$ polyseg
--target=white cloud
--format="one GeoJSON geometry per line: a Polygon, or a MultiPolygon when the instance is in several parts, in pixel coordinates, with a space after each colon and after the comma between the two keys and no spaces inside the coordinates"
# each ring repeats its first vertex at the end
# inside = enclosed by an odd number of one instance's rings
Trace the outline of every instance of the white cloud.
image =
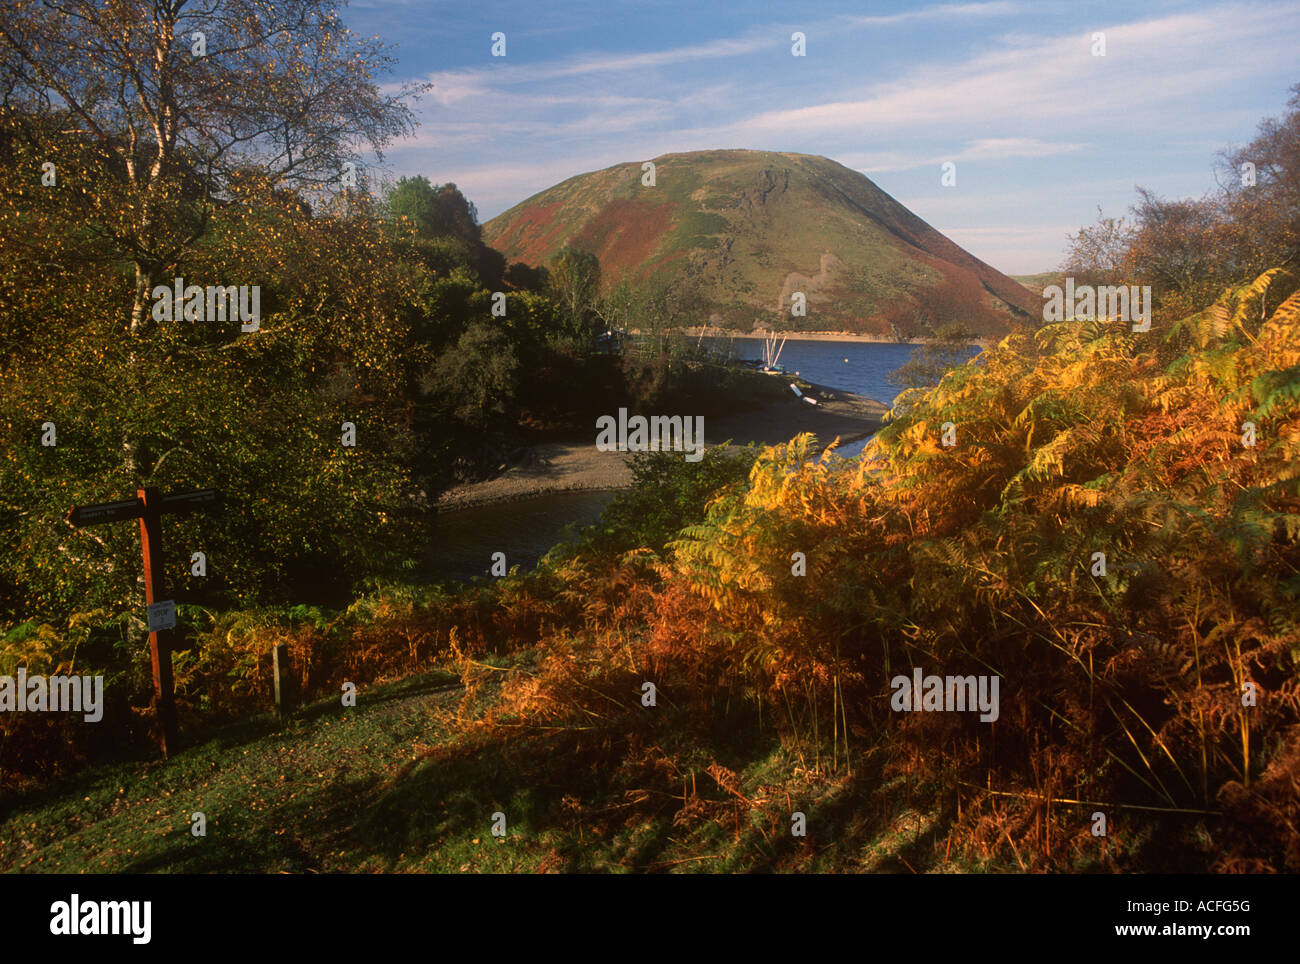
{"type": "Polygon", "coordinates": [[[987,3],[943,4],[891,14],[848,17],[847,19],[854,23],[876,26],[884,26],[911,22],[950,21],[954,19],[987,16],[1008,16],[1018,14],[1025,10],[1024,4],[995,0],[987,3]]]}
{"type": "Polygon", "coordinates": [[[432,97],[446,106],[454,105],[470,96],[478,96],[517,87],[532,88],[543,82],[584,77],[614,72],[625,77],[637,71],[745,55],[788,44],[788,35],[777,29],[769,29],[731,38],[726,38],[656,51],[615,53],[586,54],[559,61],[534,63],[496,63],[483,67],[430,73],[422,79],[434,85],[432,97]]]}
{"type": "Polygon", "coordinates": [[[981,138],[971,142],[956,156],[955,160],[982,160],[1005,159],[1021,157],[1043,157],[1066,153],[1082,149],[1085,145],[1059,142],[1050,142],[1031,137],[1007,137],[1005,138],[981,138]]]}
{"type": "Polygon", "coordinates": [[[738,56],[789,43],[788,38],[775,31],[765,31],[741,37],[723,39],[658,51],[589,56],[535,72],[533,76],[538,79],[564,77],[614,71],[627,72],[688,62],[738,56]]]}
{"type": "Polygon", "coordinates": [[[927,197],[891,189],[891,195],[1002,270],[1035,271],[1049,267],[1078,226],[1029,227],[1037,218],[1092,220],[1098,202],[1121,214],[1136,182],[1179,195],[1198,183],[1208,188],[1217,132],[1230,139],[1266,113],[1278,114],[1286,91],[1271,89],[1276,75],[1293,75],[1297,21],[1286,3],[1235,3],[1124,22],[1104,21],[1055,3],[1049,17],[1017,20],[1015,31],[991,36],[987,25],[1041,8],[1007,0],[984,3],[948,3],[895,13],[824,19],[790,27],[770,23],[731,37],[636,53],[592,52],[532,63],[514,59],[428,74],[434,88],[420,107],[423,124],[416,136],[391,147],[390,162],[399,170],[456,182],[488,217],[570,176],[621,162],[698,149],[739,147],[823,154],[865,173],[914,172],[888,179],[927,197]],[[863,39],[892,45],[900,32],[878,28],[939,25],[951,20],[963,31],[886,75],[871,56],[839,58],[845,48],[863,39]],[[818,55],[792,63],[788,51],[790,29],[805,30],[818,55]],[[954,192],[939,189],[937,165],[949,160],[968,163],[954,192]],[[1106,30],[1107,57],[1090,56],[1092,29],[1106,30]],[[847,38],[834,60],[823,56],[822,45],[847,38]],[[1006,225],[1006,212],[1015,210],[1026,225],[1006,225]]]}
{"type": "Polygon", "coordinates": [[[1074,152],[1086,148],[1085,144],[1047,141],[1032,137],[1005,137],[1001,138],[980,138],[966,142],[965,146],[948,153],[908,153],[899,151],[835,153],[833,160],[867,174],[911,170],[923,167],[936,167],[946,162],[981,161],[1047,157],[1074,152]]]}
{"type": "Polygon", "coordinates": [[[1021,40],[1010,49],[994,50],[953,65],[924,64],[900,80],[878,85],[864,96],[835,98],[819,104],[761,112],[736,123],[737,130],[808,134],[863,130],[913,131],[1030,122],[1071,131],[1089,123],[1140,135],[1142,126],[1124,131],[1130,121],[1148,124],[1159,119],[1161,106],[1208,94],[1259,70],[1262,58],[1280,64],[1289,56],[1275,38],[1293,30],[1293,12],[1274,7],[1253,9],[1248,17],[1237,7],[1105,27],[1108,53],[1105,57],[1091,57],[1089,33],[1021,40]],[[1252,57],[1224,57],[1223,50],[1254,50],[1252,57]]]}

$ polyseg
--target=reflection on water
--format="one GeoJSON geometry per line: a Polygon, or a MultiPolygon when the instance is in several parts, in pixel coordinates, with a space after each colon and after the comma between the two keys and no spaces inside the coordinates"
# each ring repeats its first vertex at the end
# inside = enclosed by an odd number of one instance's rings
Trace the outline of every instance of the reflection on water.
{"type": "Polygon", "coordinates": [[[426,575],[433,580],[453,578],[461,580],[490,575],[493,552],[505,553],[507,570],[517,564],[525,571],[533,568],[541,557],[560,540],[564,530],[571,523],[581,526],[594,522],[616,490],[547,493],[522,500],[492,504],[442,513],[436,517],[432,544],[425,560],[426,575]]]}

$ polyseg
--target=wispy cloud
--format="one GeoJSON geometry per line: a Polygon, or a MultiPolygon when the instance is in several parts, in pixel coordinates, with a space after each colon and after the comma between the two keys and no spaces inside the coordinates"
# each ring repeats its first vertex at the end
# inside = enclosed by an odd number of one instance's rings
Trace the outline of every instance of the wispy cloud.
{"type": "Polygon", "coordinates": [[[789,40],[770,30],[745,36],[723,39],[651,52],[590,56],[536,71],[533,75],[536,79],[561,78],[595,73],[633,71],[675,65],[688,62],[739,56],[787,44],[789,40]]]}
{"type": "Polygon", "coordinates": [[[458,70],[432,72],[422,79],[434,85],[433,99],[445,106],[451,106],[470,97],[510,88],[531,87],[550,81],[578,78],[609,73],[620,73],[622,83],[632,73],[658,68],[746,55],[788,44],[788,34],[767,30],[744,35],[653,51],[591,54],[579,55],[551,62],[517,64],[508,62],[458,70]]]}
{"type": "Polygon", "coordinates": [[[835,159],[844,165],[866,173],[913,170],[922,167],[933,167],[949,162],[1006,160],[1018,158],[1039,158],[1071,153],[1085,148],[1085,144],[1049,141],[1033,137],[1002,137],[998,138],[979,138],[968,142],[961,148],[941,153],[908,153],[896,151],[837,154],[835,159]]]}
{"type": "Polygon", "coordinates": [[[980,138],[968,144],[966,148],[958,153],[956,160],[988,160],[1030,157],[1043,157],[1061,154],[1082,149],[1084,145],[1080,144],[1046,141],[1032,137],[1006,137],[1004,138],[980,138]]]}
{"type": "Polygon", "coordinates": [[[1204,192],[1217,148],[1249,139],[1264,112],[1279,109],[1294,75],[1300,27],[1290,0],[1188,0],[1157,14],[1133,13],[1118,0],[1088,5],[1020,0],[940,3],[903,10],[861,12],[830,0],[813,15],[726,28],[740,19],[675,1],[657,22],[638,0],[604,0],[585,18],[537,19],[536,27],[566,33],[564,43],[511,45],[509,58],[489,58],[484,31],[442,24],[438,36],[450,38],[412,71],[435,86],[418,107],[422,128],[387,153],[393,169],[457,182],[488,217],[574,173],[677,151],[739,147],[823,154],[867,174],[935,226],[967,239],[981,258],[1016,252],[1008,267],[1032,267],[1029,250],[1039,244],[1038,265],[1054,264],[1063,239],[1057,220],[1094,217],[1097,204],[1122,213],[1137,182],[1177,196],[1204,192]],[[956,190],[940,189],[938,164],[964,162],[956,190]],[[791,30],[807,32],[808,57],[790,57],[791,30]],[[1092,32],[1106,31],[1107,56],[1091,56],[1092,32]]]}
{"type": "Polygon", "coordinates": [[[1003,0],[984,3],[943,4],[890,14],[846,17],[850,22],[874,26],[886,26],[906,23],[948,21],[967,18],[1017,15],[1025,11],[1025,4],[1003,0]]]}
{"type": "Polygon", "coordinates": [[[848,129],[939,129],[1003,120],[1077,126],[1079,121],[1122,126],[1128,118],[1153,117],[1159,105],[1216,89],[1259,68],[1250,58],[1223,57],[1224,49],[1253,49],[1270,58],[1294,56],[1264,42],[1291,27],[1292,12],[1270,7],[1248,16],[1190,14],[1106,27],[1108,53],[1105,57],[1091,57],[1089,33],[1037,38],[1010,49],[994,50],[953,65],[924,65],[898,80],[875,86],[865,96],[828,100],[819,104],[761,112],[736,123],[738,128],[751,131],[836,132],[848,129]]]}

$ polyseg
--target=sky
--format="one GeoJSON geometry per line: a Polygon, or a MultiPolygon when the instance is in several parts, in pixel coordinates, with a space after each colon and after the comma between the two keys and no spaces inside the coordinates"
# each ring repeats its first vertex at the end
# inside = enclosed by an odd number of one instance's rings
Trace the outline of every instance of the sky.
{"type": "Polygon", "coordinates": [[[1034,273],[1059,267],[1072,233],[1098,218],[1127,216],[1139,185],[1167,198],[1201,196],[1215,188],[1217,153],[1250,142],[1264,117],[1280,116],[1300,75],[1300,6],[1295,1],[1226,3],[994,0],[950,3],[858,2],[746,3],[741,0],[474,0],[455,3],[408,0],[355,0],[341,12],[348,28],[390,44],[396,68],[380,81],[391,90],[410,80],[434,85],[413,106],[420,125],[414,136],[389,145],[378,179],[422,174],[435,184],[453,182],[474,202],[483,221],[574,174],[679,151],[743,148],[821,154],[855,169],[968,251],[1008,274],[1034,273]],[[492,56],[493,33],[505,34],[505,56],[492,56]],[[792,55],[794,32],[804,33],[805,56],[792,55]],[[955,164],[955,185],[940,183],[946,162],[955,164]]]}

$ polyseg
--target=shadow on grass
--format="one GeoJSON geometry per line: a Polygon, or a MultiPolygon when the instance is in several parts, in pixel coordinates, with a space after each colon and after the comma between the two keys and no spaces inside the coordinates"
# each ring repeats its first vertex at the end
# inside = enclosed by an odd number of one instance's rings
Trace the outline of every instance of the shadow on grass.
{"type": "MultiPolygon", "coordinates": [[[[137,782],[144,773],[165,768],[191,768],[198,756],[240,749],[274,734],[312,723],[345,711],[337,698],[327,698],[304,705],[281,717],[265,712],[233,722],[213,723],[182,732],[181,748],[166,761],[147,751],[123,754],[117,759],[96,764],[81,772],[67,774],[21,792],[0,794],[0,823],[27,812],[39,811],[69,796],[82,796],[103,782],[137,782]]],[[[361,709],[369,710],[412,698],[458,692],[462,688],[457,675],[444,671],[435,672],[380,685],[377,692],[367,695],[361,689],[361,709]]]]}
{"type": "MultiPolygon", "coordinates": [[[[717,742],[694,721],[688,725],[665,714],[654,727],[611,727],[600,730],[567,729],[494,734],[485,739],[438,748],[407,767],[375,800],[346,843],[371,856],[386,869],[424,859],[427,869],[523,870],[540,868],[566,872],[653,871],[676,862],[660,860],[685,834],[672,820],[684,803],[678,773],[691,766],[698,775],[711,761],[738,770],[767,759],[778,744],[773,735],[729,727],[731,742],[717,742]],[[518,845],[512,850],[475,845],[473,838],[492,843],[493,815],[504,813],[508,837],[518,845]],[[695,735],[679,736],[685,728],[695,735]]],[[[712,786],[704,776],[698,787],[712,786]]]]}
{"type": "MultiPolygon", "coordinates": [[[[725,845],[729,853],[719,862],[700,866],[698,870],[758,873],[796,873],[838,871],[881,873],[922,873],[935,862],[936,827],[943,821],[932,816],[916,834],[906,830],[920,821],[915,810],[899,800],[898,791],[882,774],[883,755],[867,753],[858,758],[851,773],[818,782],[823,795],[813,801],[798,797],[798,783],[778,788],[777,799],[754,811],[725,834],[734,838],[725,845]],[[794,835],[794,813],[804,814],[804,836],[794,835]]],[[[785,773],[777,773],[778,784],[785,773]]]]}
{"type": "MultiPolygon", "coordinates": [[[[235,873],[401,871],[722,872],[802,872],[824,870],[923,872],[943,853],[936,827],[947,826],[951,814],[920,802],[910,806],[881,774],[880,756],[868,754],[855,762],[855,773],[828,781],[790,780],[794,761],[777,736],[744,710],[708,715],[682,709],[613,719],[603,728],[471,728],[413,759],[409,742],[372,744],[374,730],[350,730],[338,747],[380,754],[364,775],[350,777],[337,768],[322,781],[290,776],[289,792],[249,795],[243,783],[217,780],[204,792],[209,820],[206,837],[192,837],[185,821],[173,823],[160,840],[155,829],[136,823],[129,838],[103,839],[106,846],[143,848],[116,868],[121,872],[235,873]],[[737,775],[730,793],[707,773],[714,763],[737,775]],[[807,814],[807,837],[791,835],[790,813],[796,809],[807,814]],[[496,813],[505,815],[506,838],[492,836],[496,813]],[[816,799],[799,799],[804,786],[819,788],[816,799]]],[[[306,707],[283,723],[270,716],[242,722],[209,737],[212,763],[299,722],[310,739],[316,722],[340,709],[332,699],[306,707]]],[[[357,713],[405,700],[451,694],[460,688],[435,675],[375,688],[357,713]]],[[[195,746],[160,775],[170,788],[207,786],[206,756],[195,746]]],[[[277,780],[276,760],[268,757],[255,772],[277,780]]]]}
{"type": "MultiPolygon", "coordinates": [[[[331,697],[317,700],[292,709],[282,717],[269,713],[264,713],[198,733],[186,743],[184,753],[208,745],[214,745],[222,749],[237,748],[253,742],[297,724],[310,724],[327,717],[340,715],[349,709],[342,706],[340,697],[331,697]]],[[[439,671],[435,673],[382,685],[380,694],[367,694],[362,686],[358,688],[358,708],[366,711],[404,700],[422,696],[429,696],[461,690],[462,686],[455,674],[439,671]]]]}
{"type": "Polygon", "coordinates": [[[184,825],[177,828],[168,844],[120,868],[122,873],[178,872],[183,873],[299,873],[321,871],[322,857],[347,836],[347,831],[359,821],[375,799],[381,780],[371,775],[360,779],[337,781],[296,800],[293,805],[277,807],[271,820],[256,821],[235,813],[208,823],[206,837],[193,837],[184,825]]]}

